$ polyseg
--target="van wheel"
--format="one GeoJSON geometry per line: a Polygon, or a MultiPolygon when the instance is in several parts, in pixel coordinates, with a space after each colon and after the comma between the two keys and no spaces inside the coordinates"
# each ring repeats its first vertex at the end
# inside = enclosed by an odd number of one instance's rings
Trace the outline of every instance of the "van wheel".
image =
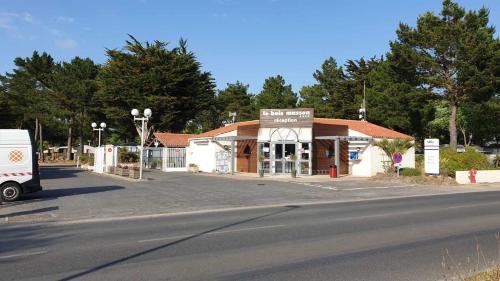
{"type": "Polygon", "coordinates": [[[21,190],[20,186],[16,183],[12,182],[8,182],[0,186],[0,190],[3,196],[3,200],[7,202],[11,202],[15,201],[19,198],[21,194],[21,190]]]}

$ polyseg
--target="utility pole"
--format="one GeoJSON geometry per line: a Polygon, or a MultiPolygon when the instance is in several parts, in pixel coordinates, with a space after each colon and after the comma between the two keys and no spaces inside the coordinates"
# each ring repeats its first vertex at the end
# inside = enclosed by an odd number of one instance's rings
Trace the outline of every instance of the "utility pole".
{"type": "Polygon", "coordinates": [[[366,88],[365,81],[363,81],[363,101],[360,109],[359,110],[359,119],[363,121],[366,121],[367,117],[366,112],[366,88]]]}
{"type": "Polygon", "coordinates": [[[237,113],[235,112],[229,112],[229,117],[232,117],[232,123],[234,124],[236,120],[237,113]]]}

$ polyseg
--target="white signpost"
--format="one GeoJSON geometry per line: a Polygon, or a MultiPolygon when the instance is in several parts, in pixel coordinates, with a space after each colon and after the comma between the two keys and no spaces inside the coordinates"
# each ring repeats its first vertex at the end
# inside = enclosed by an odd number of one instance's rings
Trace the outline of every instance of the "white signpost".
{"type": "Polygon", "coordinates": [[[431,175],[439,175],[440,171],[439,166],[439,139],[425,139],[424,142],[424,157],[425,173],[431,175]]]}

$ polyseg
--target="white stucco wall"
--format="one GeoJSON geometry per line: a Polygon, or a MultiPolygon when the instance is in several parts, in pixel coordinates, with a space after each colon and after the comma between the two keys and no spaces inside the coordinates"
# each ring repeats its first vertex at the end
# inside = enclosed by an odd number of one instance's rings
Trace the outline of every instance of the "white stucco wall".
{"type": "MultiPolygon", "coordinates": [[[[496,183],[500,182],[500,170],[479,170],[476,174],[476,183],[496,183]]],[[[457,183],[462,184],[468,184],[472,182],[470,182],[469,171],[456,171],[456,179],[457,183]]]]}
{"type": "MultiPolygon", "coordinates": [[[[373,145],[373,142],[381,140],[382,139],[374,139],[372,142],[360,150],[359,158],[360,160],[349,161],[350,166],[351,170],[351,175],[355,176],[368,177],[376,175],[378,173],[384,173],[384,168],[383,161],[390,161],[390,158],[379,148],[373,145]]],[[[402,167],[413,168],[415,167],[415,150],[413,146],[405,153],[403,155],[402,167]]],[[[365,137],[369,137],[369,136],[354,130],[349,129],[348,134],[350,136],[365,137]]]]}
{"type": "MultiPolygon", "coordinates": [[[[224,146],[228,146],[230,150],[231,143],[232,142],[228,141],[213,142],[211,137],[206,138],[190,139],[189,142],[189,147],[187,147],[187,153],[186,160],[189,168],[189,164],[196,164],[200,171],[210,173],[215,172],[216,168],[216,152],[222,151],[224,150],[224,146]]],[[[218,135],[216,136],[219,137],[236,136],[238,131],[234,130],[229,132],[218,135]]],[[[235,159],[235,171],[237,171],[237,162],[235,159]]],[[[237,148],[235,146],[235,153],[237,152],[237,148]]],[[[231,163],[229,160],[229,166],[231,163]]]]}
{"type": "MultiPolygon", "coordinates": [[[[371,165],[372,161],[372,153],[370,144],[366,145],[360,145],[360,150],[358,156],[359,160],[355,160],[349,161],[350,168],[351,168],[350,172],[352,176],[367,177],[372,176],[372,169],[371,165]]],[[[363,137],[370,137],[367,135],[351,129],[348,129],[348,136],[363,137]]]]}
{"type": "Polygon", "coordinates": [[[214,145],[211,140],[207,138],[208,139],[191,139],[189,142],[189,146],[187,150],[186,160],[189,168],[189,164],[196,164],[200,171],[207,172],[213,172],[215,169],[215,156],[214,145]]]}

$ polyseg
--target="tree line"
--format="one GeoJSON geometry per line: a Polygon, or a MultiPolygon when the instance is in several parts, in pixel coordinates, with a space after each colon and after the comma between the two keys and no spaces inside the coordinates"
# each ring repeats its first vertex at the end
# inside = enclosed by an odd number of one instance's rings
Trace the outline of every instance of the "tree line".
{"type": "Polygon", "coordinates": [[[106,134],[107,142],[122,143],[135,141],[137,135],[130,114],[132,108],[150,108],[154,111],[151,123],[157,131],[197,133],[216,128],[230,121],[229,112],[237,112],[236,121],[257,119],[261,108],[283,108],[306,107],[314,108],[316,117],[357,119],[363,102],[363,91],[366,91],[367,121],[412,135],[418,140],[428,137],[436,137],[456,148],[457,144],[483,144],[500,139],[500,43],[493,26],[489,25],[489,11],[485,8],[467,11],[453,1],[445,0],[438,15],[428,12],[418,17],[416,27],[401,23],[396,31],[396,40],[389,42],[390,50],[381,57],[350,59],[341,65],[331,56],[312,74],[316,83],[302,87],[297,94],[280,74],[266,79],[259,93],[250,93],[248,85],[240,81],[228,84],[226,88],[217,91],[213,75],[201,69],[201,64],[183,38],[173,47],[163,41],[141,42],[131,35],[122,49],[106,49],[107,61],[100,65],[87,58],[76,57],[68,62],[56,62],[49,54],[34,52],[31,57],[15,59],[15,69],[0,76],[0,128],[28,128],[33,130],[38,140],[42,138],[52,144],[84,144],[93,139],[90,123],[104,121],[109,125],[106,134]]]}

